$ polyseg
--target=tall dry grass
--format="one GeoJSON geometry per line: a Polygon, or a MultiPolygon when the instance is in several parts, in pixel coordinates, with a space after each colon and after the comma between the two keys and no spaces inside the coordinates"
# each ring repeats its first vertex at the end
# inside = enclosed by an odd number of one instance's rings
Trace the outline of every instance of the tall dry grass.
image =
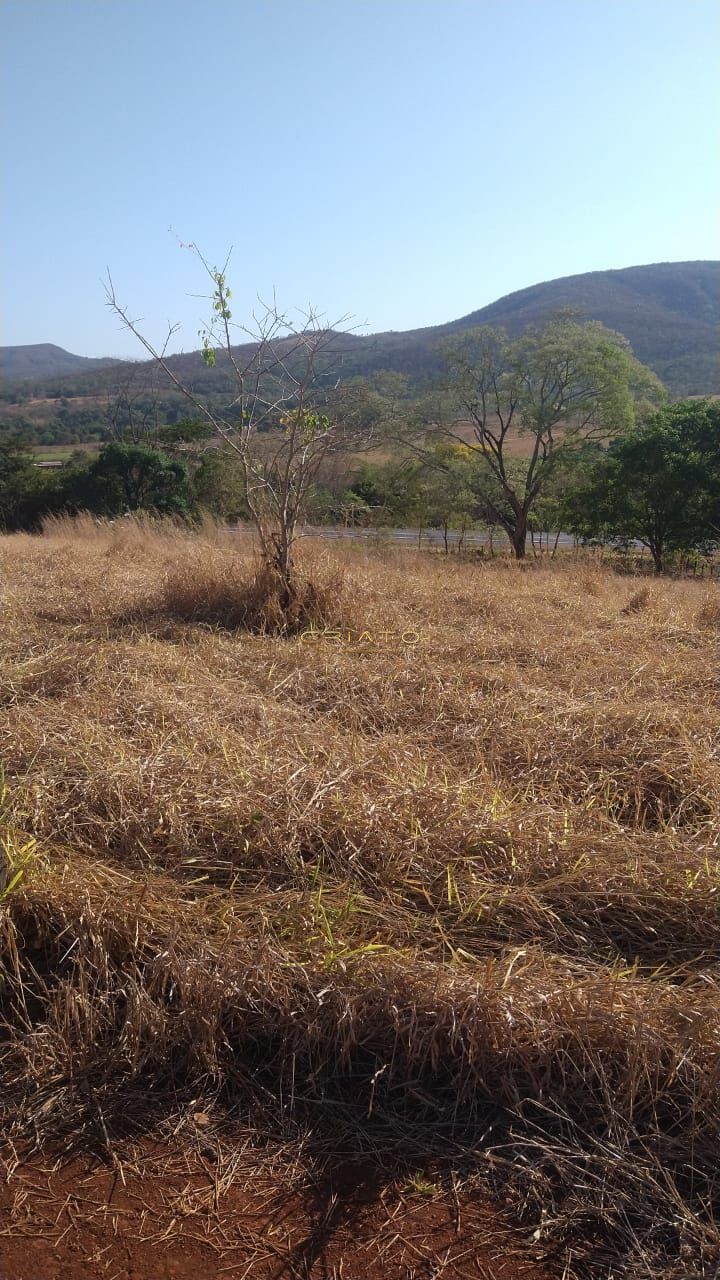
{"type": "Polygon", "coordinates": [[[220,1116],[241,1115],[262,1134],[311,1134],[310,1152],[357,1146],[420,1162],[446,1160],[461,1179],[481,1171],[555,1254],[567,1276],[711,1276],[720,1259],[717,1164],[720,1066],[720,794],[717,600],[704,583],[656,580],[646,591],[594,563],[460,565],[393,550],[308,548],[304,572],[331,589],[319,614],[290,637],[230,628],[227,604],[253,580],[252,549],[210,529],[195,536],[171,526],[127,522],[120,529],[60,521],[41,538],[11,537],[0,542],[3,605],[0,752],[6,774],[5,850],[34,849],[34,863],[0,906],[3,1107],[6,1126],[44,1141],[114,1138],[204,1097],[220,1116]]]}

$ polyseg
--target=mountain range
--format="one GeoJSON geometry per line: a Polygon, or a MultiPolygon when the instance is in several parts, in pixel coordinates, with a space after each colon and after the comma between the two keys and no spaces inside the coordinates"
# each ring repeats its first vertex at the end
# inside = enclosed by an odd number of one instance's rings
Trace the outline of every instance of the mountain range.
{"type": "MultiPolygon", "coordinates": [[[[485,324],[503,326],[513,337],[530,325],[539,325],[560,310],[572,309],[580,319],[596,319],[627,336],[636,356],[658,374],[674,397],[720,393],[720,261],[693,261],[658,264],[594,272],[561,278],[519,290],[457,320],[427,328],[379,333],[368,336],[344,334],[339,345],[344,376],[373,374],[388,369],[407,374],[417,384],[436,374],[442,368],[441,342],[460,331],[485,324]]],[[[72,381],[74,393],[90,395],[105,390],[123,362],[77,356],[51,344],[0,348],[0,374],[10,382],[32,381],[34,394],[42,396],[45,379],[72,381]]],[[[171,357],[170,363],[186,378],[204,382],[207,371],[198,352],[171,357]]],[[[217,368],[214,389],[220,390],[217,368]]]]}

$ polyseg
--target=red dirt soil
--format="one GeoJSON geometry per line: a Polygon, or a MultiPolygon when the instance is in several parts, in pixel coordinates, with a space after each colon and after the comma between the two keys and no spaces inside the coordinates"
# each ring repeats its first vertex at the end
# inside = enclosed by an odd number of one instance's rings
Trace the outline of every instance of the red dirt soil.
{"type": "Polygon", "coordinates": [[[145,1152],[140,1164],[110,1166],[83,1157],[55,1169],[37,1158],[16,1167],[0,1186],[0,1280],[215,1280],[441,1280],[550,1280],[550,1273],[534,1259],[532,1242],[509,1226],[499,1209],[478,1193],[435,1189],[430,1181],[386,1181],[369,1165],[346,1163],[341,1179],[329,1177],[322,1187],[287,1191],[261,1161],[255,1178],[245,1152],[242,1177],[218,1176],[216,1168],[201,1152],[169,1152],[167,1147],[145,1152]]]}

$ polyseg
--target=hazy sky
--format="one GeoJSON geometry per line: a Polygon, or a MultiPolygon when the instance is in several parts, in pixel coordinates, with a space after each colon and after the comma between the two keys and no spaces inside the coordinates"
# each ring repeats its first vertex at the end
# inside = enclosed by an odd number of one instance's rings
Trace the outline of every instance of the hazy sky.
{"type": "Polygon", "coordinates": [[[584,271],[662,261],[718,257],[718,52],[720,7],[715,0],[212,0],[0,0],[3,201],[1,230],[2,344],[53,342],[84,355],[142,355],[105,307],[101,278],[109,265],[120,297],[156,338],[171,320],[184,324],[174,348],[193,349],[204,313],[202,274],[181,242],[193,241],[218,262],[233,245],[230,273],[238,316],[249,315],[255,296],[273,292],[286,308],[312,303],[332,319],[348,313],[369,331],[442,323],[535,282],[584,271]]]}

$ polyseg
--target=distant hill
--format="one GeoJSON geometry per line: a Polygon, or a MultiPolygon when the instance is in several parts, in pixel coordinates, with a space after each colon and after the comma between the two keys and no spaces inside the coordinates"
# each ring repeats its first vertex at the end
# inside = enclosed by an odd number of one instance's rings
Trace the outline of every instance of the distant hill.
{"type": "Polygon", "coordinates": [[[91,372],[114,365],[118,362],[109,358],[94,359],[73,354],[54,344],[40,344],[0,347],[0,377],[8,381],[62,377],[66,375],[91,372]]]}
{"type": "Polygon", "coordinates": [[[446,333],[476,325],[490,324],[503,326],[514,335],[530,324],[538,324],[557,309],[570,307],[626,335],[637,357],[654,370],[674,395],[720,393],[720,261],[699,261],[650,265],[589,273],[558,279],[513,293],[466,317],[442,327],[446,333]]]}
{"type": "MultiPolygon", "coordinates": [[[[407,373],[416,385],[437,374],[443,366],[440,344],[460,331],[483,324],[502,326],[515,336],[530,324],[540,325],[560,309],[572,308],[583,319],[597,319],[626,336],[638,358],[658,374],[673,397],[720,393],[720,261],[698,261],[649,265],[570,276],[522,289],[462,318],[433,327],[365,336],[338,334],[336,351],[342,376],[365,375],[389,369],[407,373]]],[[[40,346],[0,348],[0,370],[7,380],[33,380],[35,396],[42,396],[42,379],[73,376],[74,394],[96,395],[108,389],[112,381],[111,366],[123,364],[109,360],[88,360],[46,343],[40,346]]],[[[169,362],[183,379],[191,381],[196,390],[224,392],[231,384],[219,361],[217,369],[207,370],[198,352],[171,357],[169,362]]],[[[141,376],[142,364],[134,365],[134,378],[141,376]]]]}
{"type": "MultiPolygon", "coordinates": [[[[596,319],[627,337],[636,356],[659,375],[672,397],[720,393],[720,261],[660,264],[588,273],[541,283],[508,295],[479,310],[445,324],[415,330],[382,332],[365,337],[351,334],[339,335],[334,352],[344,375],[365,375],[391,369],[406,374],[418,383],[438,374],[443,369],[442,344],[463,330],[482,325],[502,326],[514,337],[531,325],[541,325],[560,310],[571,309],[582,319],[596,319]]],[[[203,383],[202,364],[199,354],[175,357],[177,372],[203,383]]]]}
{"type": "Polygon", "coordinates": [[[573,309],[581,319],[596,319],[627,336],[635,355],[659,375],[673,397],[720,393],[720,261],[660,264],[589,273],[557,279],[512,293],[481,309],[446,324],[412,331],[383,333],[356,340],[365,347],[356,347],[349,359],[360,373],[392,368],[415,376],[437,372],[442,365],[437,346],[459,332],[480,325],[502,326],[514,337],[530,325],[540,325],[561,309],[573,309]]]}

